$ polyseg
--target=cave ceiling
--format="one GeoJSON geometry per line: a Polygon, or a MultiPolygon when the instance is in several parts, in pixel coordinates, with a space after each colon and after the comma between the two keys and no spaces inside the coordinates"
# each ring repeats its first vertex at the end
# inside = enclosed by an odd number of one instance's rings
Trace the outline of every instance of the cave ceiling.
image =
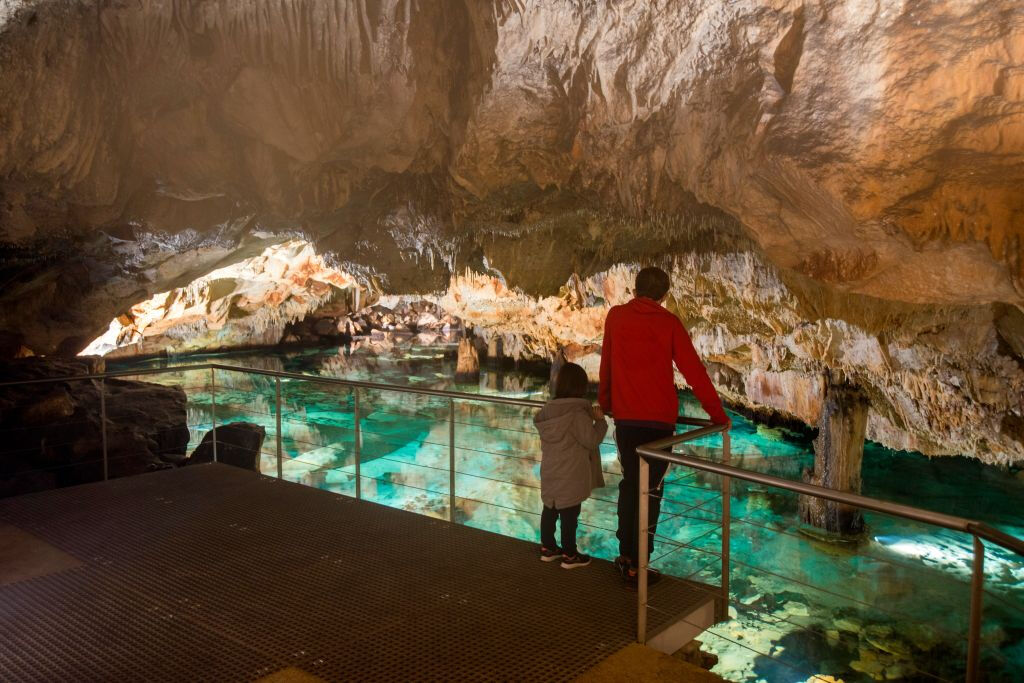
{"type": "Polygon", "coordinates": [[[389,292],[440,291],[464,268],[495,273],[532,295],[551,294],[574,273],[586,276],[622,262],[648,261],[689,250],[753,249],[794,281],[874,300],[929,306],[1021,306],[1024,296],[1024,11],[1018,0],[868,1],[678,0],[594,3],[565,0],[465,1],[359,0],[65,2],[6,0],[0,4],[0,241],[3,251],[0,326],[40,352],[79,351],[125,307],[300,234],[389,292]]]}

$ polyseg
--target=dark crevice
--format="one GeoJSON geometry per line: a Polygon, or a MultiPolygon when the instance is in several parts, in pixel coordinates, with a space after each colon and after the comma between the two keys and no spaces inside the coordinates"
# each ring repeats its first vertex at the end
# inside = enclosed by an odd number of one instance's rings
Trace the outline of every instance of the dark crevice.
{"type": "Polygon", "coordinates": [[[804,41],[805,15],[804,7],[800,6],[793,15],[793,23],[778,45],[774,54],[774,72],[776,80],[787,94],[791,92],[796,71],[799,65],[803,50],[804,41]]]}

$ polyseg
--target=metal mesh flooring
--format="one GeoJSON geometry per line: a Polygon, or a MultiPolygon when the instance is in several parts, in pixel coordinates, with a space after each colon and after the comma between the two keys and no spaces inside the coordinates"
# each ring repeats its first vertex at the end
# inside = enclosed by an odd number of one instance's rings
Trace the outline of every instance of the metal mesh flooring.
{"type": "MultiPolygon", "coordinates": [[[[0,681],[174,680],[252,680],[292,665],[328,680],[570,680],[634,639],[636,594],[625,591],[609,563],[598,561],[584,570],[567,571],[538,561],[534,544],[265,477],[223,465],[203,465],[1,500],[0,517],[83,561],[82,566],[0,587],[0,681]]],[[[680,582],[664,581],[651,591],[660,608],[687,613],[706,598],[680,582]]],[[[651,610],[652,630],[665,617],[651,610]]]]}

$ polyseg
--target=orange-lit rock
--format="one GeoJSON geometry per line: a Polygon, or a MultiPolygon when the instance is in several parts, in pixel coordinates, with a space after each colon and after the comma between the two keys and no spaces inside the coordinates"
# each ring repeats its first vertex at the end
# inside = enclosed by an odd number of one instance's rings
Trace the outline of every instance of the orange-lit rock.
{"type": "MultiPolygon", "coordinates": [[[[82,353],[128,355],[214,349],[278,343],[288,323],[305,318],[311,312],[326,309],[348,313],[359,297],[360,284],[353,277],[328,265],[305,241],[292,241],[265,250],[260,256],[214,271],[182,288],[162,293],[132,306],[130,311],[112,320],[107,333],[96,340],[82,353]]],[[[366,305],[373,302],[364,291],[361,299],[366,305]]]]}
{"type": "MultiPolygon", "coordinates": [[[[933,454],[969,454],[990,462],[1024,461],[1024,430],[1007,429],[1006,415],[1024,415],[1024,363],[1006,347],[1021,343],[1018,327],[1024,320],[1019,310],[988,306],[941,307],[886,303],[856,295],[829,293],[816,287],[806,290],[804,280],[785,281],[777,270],[749,253],[685,255],[672,261],[673,285],[666,304],[686,322],[698,351],[710,365],[719,390],[729,401],[755,409],[767,409],[814,426],[821,418],[827,375],[862,388],[870,405],[867,420],[867,437],[891,447],[933,454]],[[836,317],[844,312],[851,321],[836,317]]],[[[538,299],[505,287],[492,276],[469,274],[453,279],[449,293],[439,301],[448,311],[474,325],[478,336],[502,338],[506,354],[546,358],[557,348],[595,349],[601,338],[606,307],[626,301],[637,268],[619,266],[589,278],[572,280],[559,295],[538,299]]],[[[573,358],[597,379],[599,353],[573,358]]]]}

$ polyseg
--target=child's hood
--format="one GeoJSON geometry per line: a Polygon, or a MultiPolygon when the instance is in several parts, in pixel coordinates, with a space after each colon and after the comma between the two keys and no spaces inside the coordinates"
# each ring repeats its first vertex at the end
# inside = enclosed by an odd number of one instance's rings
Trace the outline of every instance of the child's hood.
{"type": "Polygon", "coordinates": [[[578,419],[582,412],[589,420],[592,414],[590,401],[582,398],[566,398],[550,400],[534,418],[534,422],[543,441],[555,443],[571,437],[571,425],[573,421],[578,419]]]}

